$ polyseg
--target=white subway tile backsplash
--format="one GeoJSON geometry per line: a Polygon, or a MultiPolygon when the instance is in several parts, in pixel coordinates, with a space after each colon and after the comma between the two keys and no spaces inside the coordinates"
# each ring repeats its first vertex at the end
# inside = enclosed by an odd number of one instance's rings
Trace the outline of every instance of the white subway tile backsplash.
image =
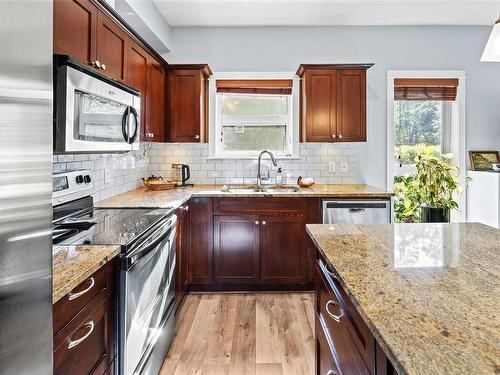
{"type": "MultiPolygon", "coordinates": [[[[173,176],[171,165],[175,163],[189,164],[191,168],[191,183],[198,184],[256,184],[257,159],[207,159],[208,151],[208,144],[172,143],[142,143],[140,152],[129,154],[112,154],[58,155],[53,157],[53,169],[55,173],[73,169],[91,169],[95,186],[94,201],[98,201],[142,186],[141,178],[154,174],[169,178],[173,176]],[[104,183],[104,170],[110,170],[110,183],[104,183]]],[[[358,180],[357,172],[358,154],[357,149],[348,143],[301,143],[299,149],[300,157],[296,159],[288,159],[278,160],[278,166],[281,167],[285,183],[294,184],[298,176],[313,177],[317,183],[354,183],[358,180]],[[338,162],[337,172],[331,174],[328,170],[328,162],[338,162]],[[342,161],[348,162],[349,172],[340,172],[340,165],[342,161]]],[[[264,159],[262,163],[263,173],[270,169],[271,180],[275,178],[277,168],[272,166],[269,159],[264,159]]]]}

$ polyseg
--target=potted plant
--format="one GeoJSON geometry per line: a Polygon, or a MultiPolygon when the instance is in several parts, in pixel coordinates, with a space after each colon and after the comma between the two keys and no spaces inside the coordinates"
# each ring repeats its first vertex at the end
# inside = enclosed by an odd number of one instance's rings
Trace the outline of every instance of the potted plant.
{"type": "Polygon", "coordinates": [[[439,156],[432,155],[428,152],[415,158],[417,174],[402,177],[395,185],[395,189],[396,199],[395,206],[397,217],[401,222],[415,222],[419,220],[422,222],[450,222],[450,211],[453,209],[458,209],[458,204],[455,200],[455,195],[459,190],[459,184],[458,177],[460,172],[458,168],[451,163],[452,155],[446,154],[439,156]]]}

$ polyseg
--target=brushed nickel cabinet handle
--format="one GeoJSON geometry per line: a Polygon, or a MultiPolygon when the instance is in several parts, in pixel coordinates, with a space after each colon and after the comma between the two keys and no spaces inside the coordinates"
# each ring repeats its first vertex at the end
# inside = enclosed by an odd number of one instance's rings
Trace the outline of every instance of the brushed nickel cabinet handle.
{"type": "Polygon", "coordinates": [[[154,138],[154,133],[150,133],[151,138],[154,138]]]}
{"type": "Polygon", "coordinates": [[[105,64],[101,64],[101,68],[102,70],[106,70],[106,65],[105,64]]]}
{"type": "Polygon", "coordinates": [[[70,292],[68,295],[68,299],[71,300],[72,300],[76,299],[85,294],[94,287],[95,283],[95,279],[92,277],[91,277],[86,281],[90,281],[90,283],[88,287],[83,290],[79,292],[75,293],[70,292]]]}
{"type": "Polygon", "coordinates": [[[262,225],[266,225],[268,223],[266,221],[262,221],[262,225]]]}
{"type": "Polygon", "coordinates": [[[198,140],[199,138],[200,140],[200,136],[199,135],[195,135],[194,138],[198,140]]]}
{"type": "Polygon", "coordinates": [[[93,321],[90,321],[84,325],[90,328],[89,329],[87,333],[79,339],[75,340],[71,340],[71,338],[69,339],[68,344],[68,349],[70,349],[77,346],[85,340],[91,335],[93,331],[95,326],[93,321]]]}
{"type": "Polygon", "coordinates": [[[330,300],[327,302],[325,307],[327,312],[332,319],[337,322],[340,322],[340,319],[344,316],[344,312],[342,308],[336,302],[332,300],[330,300]],[[340,314],[338,315],[336,315],[330,312],[329,307],[330,305],[334,305],[338,307],[340,312],[340,314]]]}
{"type": "Polygon", "coordinates": [[[254,223],[256,224],[254,225],[259,225],[259,221],[257,220],[256,219],[254,223]]]}
{"type": "Polygon", "coordinates": [[[97,59],[94,64],[95,67],[100,68],[101,68],[101,64],[97,59]]]}
{"type": "Polygon", "coordinates": [[[333,134],[330,136],[334,139],[337,137],[335,136],[337,135],[333,134]]]}
{"type": "Polygon", "coordinates": [[[342,139],[343,137],[340,133],[338,136],[339,139],[342,139]]]}
{"type": "Polygon", "coordinates": [[[338,375],[338,374],[337,372],[333,370],[329,370],[326,375],[338,375]]]}
{"type": "Polygon", "coordinates": [[[338,280],[337,276],[330,270],[328,269],[327,265],[323,263],[324,262],[320,260],[319,262],[320,266],[321,269],[327,274],[331,277],[338,280]]]}

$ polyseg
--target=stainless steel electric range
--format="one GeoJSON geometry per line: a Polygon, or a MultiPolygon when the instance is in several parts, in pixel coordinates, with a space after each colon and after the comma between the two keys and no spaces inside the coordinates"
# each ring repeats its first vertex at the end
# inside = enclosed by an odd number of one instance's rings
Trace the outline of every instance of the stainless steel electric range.
{"type": "Polygon", "coordinates": [[[53,175],[53,245],[93,244],[98,245],[115,244],[123,247],[118,259],[119,264],[117,313],[119,345],[119,374],[157,374],[162,364],[175,333],[174,322],[175,290],[175,268],[176,256],[175,247],[176,225],[177,220],[173,209],[130,208],[94,208],[92,199],[93,183],[90,171],[75,171],[53,175]]]}

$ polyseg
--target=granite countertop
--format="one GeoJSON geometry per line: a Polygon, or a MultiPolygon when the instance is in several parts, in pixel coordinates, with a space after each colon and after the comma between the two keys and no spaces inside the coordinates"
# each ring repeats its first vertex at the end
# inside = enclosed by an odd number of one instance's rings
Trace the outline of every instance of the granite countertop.
{"type": "Polygon", "coordinates": [[[319,184],[308,188],[298,188],[299,192],[279,192],[275,193],[263,192],[259,192],[239,191],[238,188],[244,188],[244,186],[230,186],[230,192],[225,192],[221,191],[222,185],[196,185],[191,187],[177,188],[171,190],[161,191],[151,191],[144,188],[139,188],[96,203],[96,207],[111,207],[115,208],[130,207],[150,207],[154,208],[163,207],[170,207],[177,208],[192,197],[320,197],[353,198],[369,197],[374,198],[389,198],[392,193],[368,185],[360,184],[335,184],[323,185],[319,184]]]}
{"type": "Polygon", "coordinates": [[[377,225],[307,225],[307,230],[366,323],[397,370],[401,374],[500,374],[500,288],[498,283],[500,272],[500,230],[477,223],[461,223],[457,224],[399,224],[377,225]]]}
{"type": "Polygon", "coordinates": [[[101,267],[120,253],[121,247],[116,245],[72,245],[70,246],[54,246],[53,251],[53,304],[55,303],[101,267]]]}

